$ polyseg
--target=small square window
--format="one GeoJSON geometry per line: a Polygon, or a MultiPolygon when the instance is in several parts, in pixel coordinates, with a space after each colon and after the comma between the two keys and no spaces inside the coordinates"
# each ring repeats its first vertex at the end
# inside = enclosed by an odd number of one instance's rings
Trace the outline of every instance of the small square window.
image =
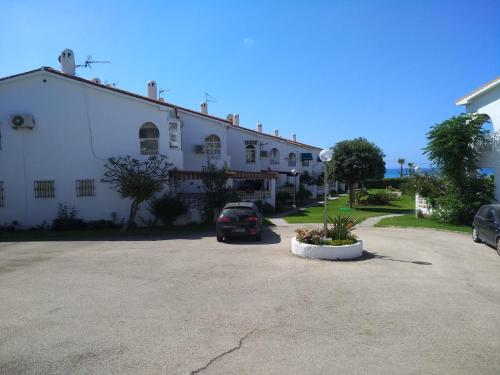
{"type": "Polygon", "coordinates": [[[41,180],[39,181],[34,181],[34,192],[35,198],[55,198],[55,181],[53,180],[41,180]]]}
{"type": "Polygon", "coordinates": [[[95,184],[94,179],[86,179],[82,180],[76,180],[76,196],[78,197],[82,197],[95,196],[95,184]]]}

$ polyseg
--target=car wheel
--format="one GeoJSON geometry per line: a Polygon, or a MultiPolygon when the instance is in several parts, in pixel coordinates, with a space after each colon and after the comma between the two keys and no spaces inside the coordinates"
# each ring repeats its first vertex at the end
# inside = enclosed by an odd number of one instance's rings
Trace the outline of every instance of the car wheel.
{"type": "Polygon", "coordinates": [[[497,252],[500,257],[500,238],[497,238],[496,245],[497,252]]]}
{"type": "Polygon", "coordinates": [[[477,231],[475,227],[473,227],[472,236],[473,241],[477,243],[478,243],[482,242],[478,235],[477,231]]]}
{"type": "Polygon", "coordinates": [[[219,242],[223,242],[224,238],[225,237],[221,236],[217,235],[217,241],[219,242]]]}
{"type": "Polygon", "coordinates": [[[255,238],[256,241],[260,241],[262,240],[262,236],[260,232],[259,234],[256,235],[255,238]]]}

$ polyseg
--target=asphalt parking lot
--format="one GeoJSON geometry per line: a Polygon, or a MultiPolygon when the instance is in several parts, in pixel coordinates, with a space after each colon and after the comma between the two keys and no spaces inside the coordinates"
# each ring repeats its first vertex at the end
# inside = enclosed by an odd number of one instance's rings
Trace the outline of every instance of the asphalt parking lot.
{"type": "Polygon", "coordinates": [[[473,243],[467,235],[418,229],[366,228],[357,230],[368,253],[359,261],[335,262],[302,259],[289,254],[294,227],[268,229],[261,243],[238,241],[220,244],[211,236],[191,236],[159,241],[42,242],[0,243],[0,374],[333,374],[500,374],[500,258],[492,248],[473,243]]]}

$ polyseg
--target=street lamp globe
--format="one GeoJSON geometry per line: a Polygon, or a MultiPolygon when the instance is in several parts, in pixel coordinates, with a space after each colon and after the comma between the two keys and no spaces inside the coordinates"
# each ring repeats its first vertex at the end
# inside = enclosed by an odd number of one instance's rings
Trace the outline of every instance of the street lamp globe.
{"type": "Polygon", "coordinates": [[[327,162],[331,161],[333,156],[333,151],[329,148],[325,148],[327,149],[323,149],[319,154],[319,157],[322,162],[327,162]]]}
{"type": "Polygon", "coordinates": [[[291,172],[292,175],[296,175],[297,173],[296,169],[292,169],[291,172]]]}

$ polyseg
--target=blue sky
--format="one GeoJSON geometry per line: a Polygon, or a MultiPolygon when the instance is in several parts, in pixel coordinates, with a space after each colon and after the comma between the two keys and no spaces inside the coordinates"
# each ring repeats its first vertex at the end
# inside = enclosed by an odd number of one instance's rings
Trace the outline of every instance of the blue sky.
{"type": "Polygon", "coordinates": [[[99,77],[106,82],[116,82],[119,88],[145,94],[148,79],[156,80],[160,88],[169,89],[165,100],[197,110],[207,91],[218,101],[209,104],[209,113],[225,117],[226,113],[239,113],[242,125],[254,128],[257,121],[262,121],[266,133],[278,128],[283,137],[296,132],[299,141],[325,147],[344,139],[363,136],[376,143],[385,151],[387,167],[394,167],[399,156],[425,167],[428,163],[420,150],[426,145],[425,135],[430,126],[462,111],[454,103],[457,98],[488,81],[500,75],[500,2],[496,0],[455,1],[190,1],[20,1],[0,0],[0,77],[43,66],[58,67],[57,56],[66,47],[73,49],[79,63],[90,53],[95,59],[111,60],[111,64],[95,65],[93,70],[79,69],[78,74],[85,78],[99,77]]]}

